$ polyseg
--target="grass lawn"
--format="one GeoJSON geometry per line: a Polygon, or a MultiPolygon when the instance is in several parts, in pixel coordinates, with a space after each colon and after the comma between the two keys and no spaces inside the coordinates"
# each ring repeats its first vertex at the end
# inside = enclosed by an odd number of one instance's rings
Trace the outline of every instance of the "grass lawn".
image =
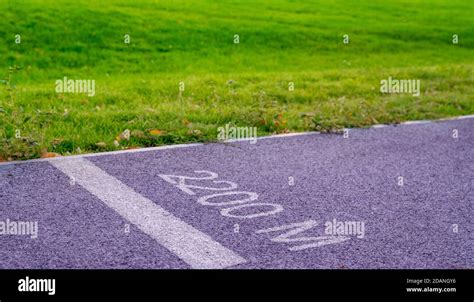
{"type": "Polygon", "coordinates": [[[0,161],[53,156],[49,153],[70,154],[189,142],[216,141],[217,128],[229,123],[236,126],[258,127],[258,135],[310,130],[329,131],[346,127],[362,127],[377,123],[394,123],[406,120],[433,119],[474,113],[474,2],[462,0],[406,1],[297,1],[293,0],[149,1],[58,1],[1,1],[0,6],[0,75],[4,80],[0,87],[0,161]],[[421,94],[418,98],[410,94],[381,94],[379,81],[391,77],[401,79],[420,79],[421,94]],[[95,80],[95,96],[55,92],[55,81],[64,78],[95,80]],[[131,132],[128,140],[119,136],[127,129],[131,132]],[[459,35],[459,44],[452,44],[453,34],[459,35]],[[344,34],[349,35],[349,44],[342,43],[344,34]],[[130,44],[124,43],[125,34],[130,35],[130,44]],[[16,34],[21,35],[21,43],[15,44],[16,34]],[[289,82],[294,82],[294,91],[289,91],[289,82]],[[239,44],[234,43],[235,35],[239,35],[239,44]],[[184,82],[184,91],[180,91],[180,82],[184,82]]]}

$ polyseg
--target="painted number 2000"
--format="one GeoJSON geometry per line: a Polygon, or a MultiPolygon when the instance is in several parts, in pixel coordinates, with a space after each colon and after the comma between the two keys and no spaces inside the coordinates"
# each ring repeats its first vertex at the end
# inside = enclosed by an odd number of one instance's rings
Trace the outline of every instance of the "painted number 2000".
{"type": "MultiPolygon", "coordinates": [[[[158,175],[164,180],[190,195],[196,195],[196,190],[213,191],[217,191],[218,193],[203,196],[198,198],[197,202],[205,206],[220,207],[220,212],[223,216],[242,219],[249,219],[277,214],[284,210],[280,204],[259,202],[255,202],[258,198],[258,194],[254,192],[242,191],[236,191],[238,184],[228,181],[220,181],[216,180],[218,176],[216,172],[204,171],[193,171],[202,177],[193,177],[177,175],[164,174],[158,175]],[[203,181],[212,182],[213,186],[199,186],[191,183],[201,182],[203,181]]],[[[272,242],[289,244],[288,250],[292,251],[299,251],[343,242],[351,238],[344,236],[325,235],[321,236],[305,236],[304,233],[316,227],[319,223],[313,220],[305,220],[307,221],[285,224],[255,231],[256,234],[272,234],[276,233],[280,235],[269,238],[272,242]]]]}
{"type": "Polygon", "coordinates": [[[169,183],[174,185],[184,192],[190,195],[196,195],[196,190],[217,191],[220,193],[209,194],[198,198],[197,201],[200,205],[208,206],[221,207],[220,211],[221,215],[232,218],[249,219],[276,214],[284,210],[280,204],[261,202],[255,202],[258,198],[258,194],[254,192],[244,191],[235,191],[239,187],[236,183],[228,181],[217,181],[218,174],[210,171],[201,170],[193,172],[203,175],[200,177],[194,177],[178,175],[163,174],[158,175],[163,179],[169,183]],[[202,186],[191,184],[190,181],[210,181],[215,185],[211,186],[202,186]]]}

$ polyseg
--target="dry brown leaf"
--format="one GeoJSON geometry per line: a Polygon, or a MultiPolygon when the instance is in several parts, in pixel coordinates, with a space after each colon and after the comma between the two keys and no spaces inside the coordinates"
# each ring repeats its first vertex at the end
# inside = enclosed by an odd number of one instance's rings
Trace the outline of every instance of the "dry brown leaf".
{"type": "Polygon", "coordinates": [[[189,135],[199,136],[203,134],[202,133],[200,130],[196,129],[192,130],[190,130],[186,133],[189,135]]]}
{"type": "Polygon", "coordinates": [[[141,138],[145,138],[145,136],[143,132],[143,131],[138,130],[134,130],[129,134],[133,137],[141,138]]]}
{"type": "Polygon", "coordinates": [[[127,129],[125,130],[120,134],[120,138],[128,141],[130,138],[130,131],[131,130],[127,129]]]}
{"type": "Polygon", "coordinates": [[[162,131],[157,129],[152,129],[154,130],[150,130],[149,133],[152,135],[161,135],[162,133],[162,131]]]}
{"type": "Polygon", "coordinates": [[[41,158],[49,158],[60,157],[61,155],[57,153],[51,152],[45,152],[41,154],[41,158]]]}
{"type": "Polygon", "coordinates": [[[62,138],[57,138],[53,139],[53,140],[51,144],[56,145],[60,144],[63,140],[62,138]]]}

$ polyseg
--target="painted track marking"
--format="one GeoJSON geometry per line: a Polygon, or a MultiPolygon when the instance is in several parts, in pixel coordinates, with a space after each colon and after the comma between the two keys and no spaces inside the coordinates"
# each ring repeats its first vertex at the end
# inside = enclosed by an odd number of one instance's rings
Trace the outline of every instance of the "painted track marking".
{"type": "Polygon", "coordinates": [[[63,159],[49,162],[69,177],[74,178],[75,182],[97,197],[109,207],[114,210],[124,218],[135,225],[141,230],[153,238],[161,245],[169,250],[193,268],[205,269],[224,268],[247,262],[245,259],[215,241],[209,236],[199,231],[162,208],[96,166],[91,162],[83,158],[63,159]]]}

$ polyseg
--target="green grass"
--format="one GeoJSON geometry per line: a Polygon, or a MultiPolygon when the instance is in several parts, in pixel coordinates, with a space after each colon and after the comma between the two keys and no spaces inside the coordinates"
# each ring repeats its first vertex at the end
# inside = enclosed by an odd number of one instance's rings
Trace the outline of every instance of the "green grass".
{"type": "Polygon", "coordinates": [[[0,86],[0,161],[35,158],[46,152],[68,154],[177,143],[215,141],[218,127],[229,123],[239,126],[258,127],[258,135],[296,131],[329,131],[345,127],[362,127],[377,123],[394,123],[406,120],[433,119],[474,113],[474,2],[462,0],[439,1],[297,1],[293,0],[205,1],[49,1],[2,1],[0,25],[0,72],[9,77],[9,66],[20,66],[21,70],[11,73],[10,85],[0,86]],[[419,98],[406,94],[380,94],[380,81],[390,76],[401,79],[421,79],[421,94],[419,98]],[[72,79],[95,79],[97,95],[88,98],[85,94],[56,94],[55,81],[65,76],[72,79]],[[121,140],[117,147],[113,142],[127,128],[132,134],[129,141],[121,140]],[[459,34],[459,45],[452,44],[452,34],[459,34]],[[341,43],[344,33],[351,37],[348,45],[341,43]],[[14,44],[15,34],[21,34],[22,44],[14,44]],[[125,44],[122,37],[130,33],[131,43],[125,44]],[[160,129],[162,135],[150,135],[149,130],[160,129]],[[240,35],[240,44],[233,44],[234,34],[240,35]],[[289,81],[295,82],[295,91],[288,91],[289,81]],[[185,82],[185,92],[179,92],[179,82],[185,82]]]}

